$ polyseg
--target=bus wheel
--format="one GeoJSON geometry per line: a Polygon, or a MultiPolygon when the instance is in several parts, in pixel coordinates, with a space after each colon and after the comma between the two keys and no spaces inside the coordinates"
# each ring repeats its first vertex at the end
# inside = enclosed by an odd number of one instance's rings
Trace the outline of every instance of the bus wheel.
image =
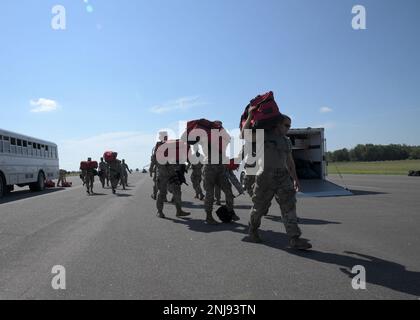
{"type": "Polygon", "coordinates": [[[1,174],[0,175],[0,198],[2,198],[5,194],[6,187],[5,182],[1,174]]]}
{"type": "Polygon", "coordinates": [[[37,182],[33,183],[29,185],[31,191],[43,191],[45,188],[45,178],[43,173],[39,171],[38,178],[37,182]]]}

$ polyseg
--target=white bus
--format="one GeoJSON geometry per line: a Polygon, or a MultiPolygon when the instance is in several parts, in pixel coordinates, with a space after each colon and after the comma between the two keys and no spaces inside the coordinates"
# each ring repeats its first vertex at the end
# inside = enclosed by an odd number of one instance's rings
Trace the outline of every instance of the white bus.
{"type": "Polygon", "coordinates": [[[7,193],[13,191],[15,185],[20,187],[29,186],[31,191],[41,191],[45,189],[45,179],[57,179],[59,172],[59,162],[57,145],[51,142],[46,141],[0,129],[0,198],[7,193]]]}

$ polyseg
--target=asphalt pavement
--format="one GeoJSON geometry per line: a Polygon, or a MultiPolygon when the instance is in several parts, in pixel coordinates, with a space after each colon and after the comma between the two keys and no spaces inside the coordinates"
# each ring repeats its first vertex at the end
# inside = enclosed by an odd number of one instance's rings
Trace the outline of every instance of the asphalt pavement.
{"type": "Polygon", "coordinates": [[[249,197],[241,196],[235,200],[236,212],[241,219],[238,223],[209,226],[203,222],[205,215],[202,202],[193,198],[192,187],[183,186],[184,209],[192,213],[191,217],[184,219],[175,218],[175,206],[168,204],[164,206],[167,219],[156,218],[155,202],[151,198],[152,181],[148,175],[138,173],[129,176],[130,187],[125,191],[119,190],[117,195],[95,183],[96,195],[88,196],[77,177],[71,178],[74,187],[67,189],[59,188],[40,193],[31,193],[25,189],[18,189],[0,202],[0,299],[334,299],[420,299],[420,177],[379,176],[331,176],[329,180],[351,189],[355,195],[348,197],[298,198],[298,212],[304,237],[310,239],[314,247],[311,252],[295,252],[287,248],[287,239],[277,203],[273,203],[269,216],[263,219],[261,233],[264,244],[247,243],[246,233],[251,202],[249,197]],[[366,289],[355,290],[352,286],[353,277],[352,270],[355,266],[363,266],[366,271],[366,289]],[[65,267],[65,290],[54,290],[51,284],[53,279],[52,268],[57,265],[65,267]]]}

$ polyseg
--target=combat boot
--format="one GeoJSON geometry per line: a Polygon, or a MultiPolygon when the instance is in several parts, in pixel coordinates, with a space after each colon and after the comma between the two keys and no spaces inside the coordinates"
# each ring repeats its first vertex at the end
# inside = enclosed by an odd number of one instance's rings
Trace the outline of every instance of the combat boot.
{"type": "Polygon", "coordinates": [[[307,239],[303,239],[298,237],[293,237],[289,240],[289,244],[291,249],[300,250],[308,250],[312,248],[312,246],[307,239]]]}
{"type": "Polygon", "coordinates": [[[164,212],[158,212],[157,215],[158,218],[162,218],[162,219],[166,218],[164,214],[162,213],[164,212]]]}
{"type": "Polygon", "coordinates": [[[257,243],[261,243],[263,242],[259,235],[258,229],[254,228],[250,226],[249,227],[249,238],[251,242],[257,243]]]}
{"type": "Polygon", "coordinates": [[[191,213],[183,211],[184,210],[180,210],[178,211],[177,212],[176,217],[183,217],[190,216],[191,214],[191,213]]]}
{"type": "Polygon", "coordinates": [[[207,213],[206,222],[207,224],[212,225],[217,225],[219,224],[213,217],[211,213],[207,213]]]}
{"type": "Polygon", "coordinates": [[[234,220],[235,222],[240,220],[240,219],[235,213],[232,218],[233,222],[234,220]]]}
{"type": "Polygon", "coordinates": [[[199,201],[203,201],[205,198],[204,194],[201,194],[199,199],[201,200],[199,201]]]}

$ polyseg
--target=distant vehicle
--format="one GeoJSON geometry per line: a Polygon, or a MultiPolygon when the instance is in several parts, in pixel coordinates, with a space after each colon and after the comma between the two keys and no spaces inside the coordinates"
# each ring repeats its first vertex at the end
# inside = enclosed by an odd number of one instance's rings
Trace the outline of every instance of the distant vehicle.
{"type": "MultiPolygon", "coordinates": [[[[327,174],[326,147],[325,130],[322,128],[308,128],[304,129],[291,129],[288,135],[292,142],[293,148],[293,156],[296,164],[298,176],[300,180],[301,186],[300,196],[315,197],[344,196],[353,194],[350,191],[327,180],[327,174]]],[[[245,176],[244,164],[241,164],[238,175],[242,184],[245,176]]]]}
{"type": "Polygon", "coordinates": [[[43,191],[45,188],[45,180],[50,180],[57,179],[59,174],[59,161],[57,145],[51,142],[46,141],[0,129],[0,197],[14,190],[15,185],[20,187],[29,186],[31,191],[43,191]]]}

